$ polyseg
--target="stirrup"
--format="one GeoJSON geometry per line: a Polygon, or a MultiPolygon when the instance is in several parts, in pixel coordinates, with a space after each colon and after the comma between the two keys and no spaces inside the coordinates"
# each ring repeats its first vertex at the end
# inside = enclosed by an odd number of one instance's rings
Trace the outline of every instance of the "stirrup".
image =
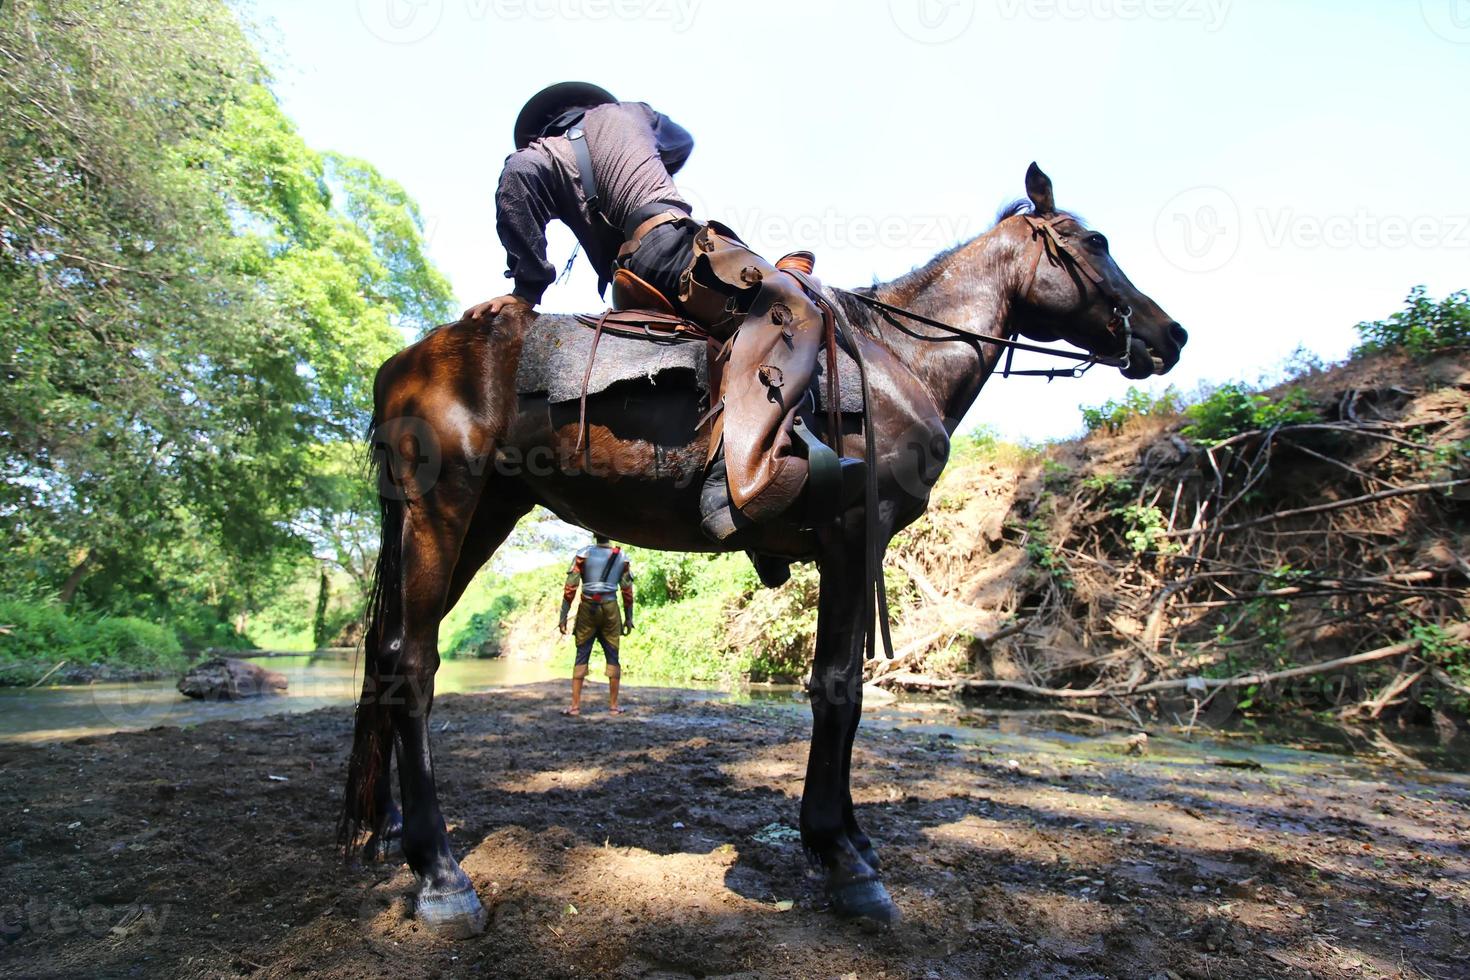
{"type": "Polygon", "coordinates": [[[812,526],[832,521],[841,513],[842,505],[843,465],[838,453],[821,441],[798,415],[793,421],[793,431],[799,444],[804,447],[808,464],[808,476],[806,489],[805,522],[812,526]]]}

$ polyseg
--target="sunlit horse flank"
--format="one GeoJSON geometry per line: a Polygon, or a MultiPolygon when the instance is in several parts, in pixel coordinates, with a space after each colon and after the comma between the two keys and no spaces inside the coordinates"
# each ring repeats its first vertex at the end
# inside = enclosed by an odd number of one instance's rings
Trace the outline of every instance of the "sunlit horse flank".
{"type": "MultiPolygon", "coordinates": [[[[700,530],[699,480],[707,448],[692,386],[652,385],[632,398],[616,390],[588,398],[588,454],[573,452],[579,435],[576,406],[549,405],[545,396],[516,396],[514,380],[524,331],[538,329],[537,317],[517,311],[488,325],[460,322],[439,328],[386,362],[376,378],[373,443],[380,476],[382,543],[365,644],[366,678],[357,714],[340,833],[344,847],[384,858],[399,846],[419,881],[415,913],[427,926],[461,936],[482,930],[486,913],[451,850],[435,787],[429,729],[440,620],[523,515],[539,503],[565,520],[644,548],[687,551],[715,550],[700,530]],[[393,799],[390,776],[394,755],[399,766],[401,813],[393,799]]],[[[1176,364],[1188,335],[1159,306],[1133,286],[1107,252],[1107,241],[1055,207],[1051,182],[1033,163],[1025,178],[1029,203],[1008,210],[991,230],[866,295],[978,334],[1062,342],[1122,360],[1129,378],[1165,373],[1176,364]]],[[[822,868],[835,913],[889,923],[899,915],[880,879],[877,851],[857,821],[849,789],[850,760],[862,702],[865,517],[860,503],[839,522],[814,531],[783,523],[740,532],[723,547],[819,564],[818,630],[809,688],[814,722],[799,825],[807,855],[822,868]]],[[[921,515],[946,458],[949,436],[995,368],[1001,349],[913,323],[904,328],[850,296],[833,291],[827,296],[854,328],[870,375],[878,489],[875,529],[880,546],[921,515]]],[[[841,436],[843,456],[862,457],[865,443],[859,419],[848,416],[841,436]]]]}

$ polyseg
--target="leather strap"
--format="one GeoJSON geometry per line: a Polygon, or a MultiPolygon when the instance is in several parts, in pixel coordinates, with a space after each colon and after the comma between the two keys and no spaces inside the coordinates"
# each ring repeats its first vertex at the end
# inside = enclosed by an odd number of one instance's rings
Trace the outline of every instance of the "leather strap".
{"type": "Polygon", "coordinates": [[[621,262],[634,253],[640,246],[644,237],[655,228],[665,224],[689,217],[687,214],[676,209],[670,209],[645,220],[638,225],[620,247],[617,253],[617,260],[621,262]]]}
{"type": "Polygon", "coordinates": [[[580,181],[583,191],[586,205],[589,211],[599,213],[599,192],[584,129],[578,124],[567,130],[566,135],[572,146],[576,157],[580,181]]]}
{"type": "Polygon", "coordinates": [[[577,314],[573,318],[582,325],[596,329],[600,322],[604,330],[622,336],[661,342],[706,340],[710,339],[709,334],[696,324],[675,314],[649,310],[608,310],[599,315],[577,314]]]}
{"type": "Polygon", "coordinates": [[[863,396],[863,426],[866,469],[864,545],[865,555],[863,611],[865,658],[872,659],[876,651],[877,640],[881,637],[886,659],[894,657],[882,560],[884,544],[879,541],[878,524],[879,493],[878,489],[876,435],[871,417],[872,403],[871,385],[866,360],[846,321],[839,317],[814,282],[806,274],[794,269],[782,270],[799,281],[826,318],[831,316],[858,368],[863,396]],[[879,633],[875,636],[874,626],[875,613],[879,633]]]}
{"type": "Polygon", "coordinates": [[[588,387],[597,350],[607,318],[611,311],[606,311],[598,318],[582,382],[579,405],[578,439],[573,453],[580,452],[586,447],[586,462],[589,469],[591,465],[590,454],[590,442],[587,438],[587,425],[586,410],[588,387]]]}

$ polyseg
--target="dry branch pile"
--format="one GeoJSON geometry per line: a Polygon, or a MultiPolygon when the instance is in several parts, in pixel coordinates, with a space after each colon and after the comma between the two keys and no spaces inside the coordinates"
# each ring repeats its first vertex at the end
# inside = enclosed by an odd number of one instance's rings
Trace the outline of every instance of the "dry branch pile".
{"type": "Polygon", "coordinates": [[[907,574],[897,658],[870,667],[878,684],[959,688],[1036,697],[1152,699],[1155,711],[1192,713],[1235,706],[1237,694],[1379,714],[1387,707],[1435,702],[1429,689],[1464,698],[1464,685],[1443,658],[1463,656],[1470,584],[1470,357],[1462,352],[1425,361],[1386,356],[1362,359],[1291,382],[1321,416],[1314,420],[1235,434],[1210,446],[1182,436],[1182,419],[1137,419],[1115,434],[1100,432],[1032,454],[1004,450],[954,462],[936,491],[929,515],[896,539],[891,565],[907,574]]]}

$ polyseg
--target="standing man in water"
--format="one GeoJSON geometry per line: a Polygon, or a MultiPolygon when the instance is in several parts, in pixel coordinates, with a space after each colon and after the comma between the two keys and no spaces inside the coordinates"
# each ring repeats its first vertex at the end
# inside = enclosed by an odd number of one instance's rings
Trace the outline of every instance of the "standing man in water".
{"type": "Polygon", "coordinates": [[[633,630],[633,581],[627,556],[604,535],[597,534],[594,544],[577,553],[567,573],[559,622],[559,632],[567,634],[570,608],[580,584],[581,594],[573,634],[576,650],[572,682],[571,705],[561,713],[568,716],[579,716],[583,685],[588,671],[594,639],[600,644],[604,655],[609,686],[609,713],[615,715],[623,713],[618,704],[620,676],[619,645],[621,636],[633,630]],[[621,622],[618,613],[618,595],[620,591],[624,612],[621,622]]]}

